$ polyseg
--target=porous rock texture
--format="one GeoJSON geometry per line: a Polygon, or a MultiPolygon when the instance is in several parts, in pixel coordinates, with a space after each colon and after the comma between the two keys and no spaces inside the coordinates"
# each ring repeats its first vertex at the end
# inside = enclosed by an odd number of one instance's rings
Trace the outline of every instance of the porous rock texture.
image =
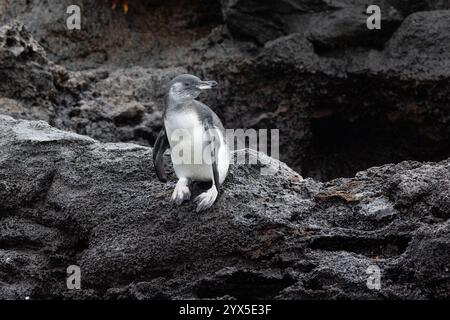
{"type": "MultiPolygon", "coordinates": [[[[85,136],[58,130],[41,121],[16,120],[7,116],[0,116],[0,215],[0,298],[115,298],[151,299],[164,298],[268,298],[291,299],[318,298],[390,298],[413,299],[450,298],[450,223],[450,162],[424,163],[409,161],[377,167],[359,173],[353,178],[343,178],[324,183],[302,178],[283,163],[260,154],[259,161],[253,164],[233,165],[220,197],[211,209],[198,214],[192,201],[176,207],[169,199],[176,180],[171,170],[167,185],[158,181],[152,168],[150,148],[127,143],[102,143],[85,136]],[[77,264],[81,268],[82,290],[66,289],[66,267],[77,264]],[[381,288],[377,290],[367,288],[368,269],[371,265],[381,269],[381,288]],[[272,175],[261,175],[261,169],[270,165],[272,175]]],[[[246,150],[251,159],[258,158],[257,152],[246,150]]],[[[195,185],[194,196],[205,186],[195,185]]]]}
{"type": "MultiPolygon", "coordinates": [[[[359,0],[263,0],[131,0],[128,14],[110,8],[108,1],[73,0],[0,0],[0,298],[141,299],[174,298],[338,298],[413,299],[450,298],[449,248],[450,176],[450,3],[444,0],[372,0],[382,10],[382,30],[368,30],[365,25],[367,1],[359,0]],[[219,89],[199,97],[217,112],[227,128],[280,128],[280,162],[261,155],[260,159],[280,168],[275,176],[260,175],[262,164],[233,166],[219,201],[208,211],[197,215],[191,202],[176,208],[169,200],[176,179],[171,172],[168,185],[156,180],[151,161],[151,148],[162,124],[163,100],[167,80],[185,71],[220,82],[219,89]],[[82,290],[66,290],[66,267],[73,264],[82,267],[82,290]],[[82,30],[67,30],[67,7],[75,3],[82,8],[82,30]],[[379,266],[381,273],[381,290],[372,290],[367,287],[368,267],[379,266]]],[[[206,186],[195,185],[195,195],[206,186]]]]}

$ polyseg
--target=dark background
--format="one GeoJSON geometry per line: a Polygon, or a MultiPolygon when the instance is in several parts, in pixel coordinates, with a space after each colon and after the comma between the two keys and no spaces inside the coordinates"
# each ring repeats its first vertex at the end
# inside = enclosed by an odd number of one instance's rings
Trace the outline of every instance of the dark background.
{"type": "MultiPolygon", "coordinates": [[[[19,19],[46,50],[50,60],[78,73],[76,91],[68,97],[59,89],[53,101],[46,101],[46,107],[29,108],[37,98],[5,87],[15,85],[5,79],[0,89],[7,97],[23,101],[25,110],[17,113],[22,117],[44,119],[59,128],[71,130],[105,141],[132,141],[151,146],[161,125],[162,99],[165,82],[177,74],[187,72],[220,81],[220,90],[203,97],[220,116],[228,128],[277,128],[281,130],[281,159],[305,176],[323,180],[344,176],[348,177],[368,167],[405,160],[438,161],[449,156],[449,76],[450,69],[449,12],[438,10],[450,8],[448,1],[416,0],[365,1],[359,0],[325,1],[278,1],[222,0],[165,1],[131,0],[128,14],[123,14],[120,1],[113,12],[108,1],[79,1],[82,11],[82,31],[68,31],[65,25],[66,7],[74,1],[14,1],[4,7],[1,21],[6,22],[13,18],[19,19]],[[369,30],[366,26],[366,10],[369,3],[381,6],[382,30],[369,30]]],[[[16,76],[3,69],[1,77],[7,79],[16,76]]]]}

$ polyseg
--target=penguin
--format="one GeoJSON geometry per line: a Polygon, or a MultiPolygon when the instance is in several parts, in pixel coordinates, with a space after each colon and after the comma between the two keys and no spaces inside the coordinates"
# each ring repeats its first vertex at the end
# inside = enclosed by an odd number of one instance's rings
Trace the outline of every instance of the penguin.
{"type": "Polygon", "coordinates": [[[181,205],[185,200],[189,200],[191,196],[189,185],[191,181],[210,181],[212,185],[210,189],[202,193],[194,200],[197,204],[196,212],[200,212],[209,208],[213,205],[218,196],[220,188],[227,176],[230,162],[230,155],[225,136],[225,129],[219,117],[206,105],[196,99],[203,90],[207,90],[217,86],[217,81],[203,81],[194,75],[182,74],[170,81],[165,99],[164,124],[155,142],[153,150],[153,160],[157,176],[160,181],[166,182],[167,178],[164,169],[163,153],[170,148],[173,167],[178,180],[171,198],[177,205],[181,205]]]}

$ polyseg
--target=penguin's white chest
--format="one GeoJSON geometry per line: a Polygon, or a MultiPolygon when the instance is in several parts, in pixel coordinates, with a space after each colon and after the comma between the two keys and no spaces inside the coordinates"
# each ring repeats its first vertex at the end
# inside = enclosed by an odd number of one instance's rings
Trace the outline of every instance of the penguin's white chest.
{"type": "Polygon", "coordinates": [[[181,157],[185,160],[186,164],[191,164],[187,158],[191,158],[196,150],[201,150],[202,146],[202,137],[204,130],[202,125],[195,113],[185,112],[187,113],[173,113],[165,119],[165,124],[167,136],[169,141],[172,153],[172,160],[175,160],[174,164],[180,164],[175,157],[179,155],[181,157]]]}
{"type": "MultiPolygon", "coordinates": [[[[164,121],[167,135],[171,149],[171,157],[175,173],[180,178],[182,177],[198,181],[211,181],[213,176],[211,161],[211,146],[208,141],[206,133],[203,125],[196,114],[192,112],[186,112],[182,113],[172,113],[167,116],[164,121]]],[[[217,156],[217,162],[220,182],[223,182],[228,172],[229,160],[228,150],[223,135],[219,133],[220,146],[217,156]]]]}

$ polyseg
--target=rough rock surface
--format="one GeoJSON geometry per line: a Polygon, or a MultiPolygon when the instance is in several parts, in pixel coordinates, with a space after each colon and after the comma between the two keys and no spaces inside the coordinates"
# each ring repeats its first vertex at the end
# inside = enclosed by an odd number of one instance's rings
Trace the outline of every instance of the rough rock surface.
{"type": "MultiPolygon", "coordinates": [[[[405,162],[377,167],[358,173],[354,179],[343,178],[324,183],[302,178],[283,163],[263,156],[256,165],[233,165],[218,202],[207,212],[196,214],[192,202],[176,207],[169,200],[175,181],[172,172],[168,184],[158,182],[152,168],[150,148],[125,143],[100,143],[88,137],[58,130],[43,122],[20,120],[2,116],[0,122],[0,298],[129,298],[144,299],[167,298],[213,298],[222,297],[245,298],[392,298],[411,299],[450,298],[450,214],[450,160],[434,163],[405,162]],[[82,289],[72,291],[65,289],[67,265],[80,265],[82,273],[82,289]],[[367,268],[374,265],[381,269],[381,290],[370,290],[367,286],[367,268]],[[274,175],[261,175],[260,170],[265,164],[278,169],[274,175]]],[[[202,186],[194,186],[194,193],[200,192],[202,186]]]]}
{"type": "MultiPolygon", "coordinates": [[[[0,215],[0,298],[127,298],[146,299],[169,298],[351,298],[450,299],[450,273],[449,217],[450,207],[450,3],[445,0],[374,0],[382,9],[382,30],[369,31],[365,26],[366,0],[290,0],[268,1],[244,0],[132,0],[128,14],[111,10],[109,1],[29,0],[0,0],[0,215]],[[168,201],[175,182],[173,172],[167,185],[157,182],[152,166],[150,148],[162,124],[162,101],[167,80],[186,71],[220,81],[219,89],[200,97],[217,112],[228,128],[280,128],[280,159],[289,165],[260,156],[281,169],[273,176],[260,176],[262,164],[233,166],[221,197],[210,211],[195,215],[191,202],[177,208],[168,201]],[[82,7],[82,31],[66,30],[67,5],[76,3],[82,7]],[[82,268],[82,291],[66,290],[66,268],[73,263],[82,268]],[[381,271],[381,290],[369,290],[366,284],[368,266],[378,266],[381,271]],[[302,179],[296,172],[315,179],[302,179]]],[[[195,185],[195,194],[204,186],[195,185]]]]}

